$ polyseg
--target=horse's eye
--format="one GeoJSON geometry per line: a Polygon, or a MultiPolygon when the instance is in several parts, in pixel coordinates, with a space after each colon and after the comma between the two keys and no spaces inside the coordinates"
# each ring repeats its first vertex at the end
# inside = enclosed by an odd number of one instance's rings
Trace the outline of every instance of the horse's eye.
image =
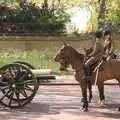
{"type": "Polygon", "coordinates": [[[64,56],[61,56],[60,59],[64,59],[64,56]]]}
{"type": "Polygon", "coordinates": [[[60,52],[63,53],[66,51],[63,49],[62,48],[60,52]]]}

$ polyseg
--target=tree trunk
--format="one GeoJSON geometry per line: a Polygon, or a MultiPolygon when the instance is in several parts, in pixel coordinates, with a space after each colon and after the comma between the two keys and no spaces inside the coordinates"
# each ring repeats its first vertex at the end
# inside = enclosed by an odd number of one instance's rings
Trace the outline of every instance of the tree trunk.
{"type": "Polygon", "coordinates": [[[44,0],[43,4],[43,8],[46,9],[48,9],[48,0],[44,0]]]}
{"type": "Polygon", "coordinates": [[[98,22],[98,29],[101,28],[105,27],[106,21],[105,22],[106,16],[106,6],[107,0],[101,0],[97,1],[99,2],[99,9],[98,22]]]}

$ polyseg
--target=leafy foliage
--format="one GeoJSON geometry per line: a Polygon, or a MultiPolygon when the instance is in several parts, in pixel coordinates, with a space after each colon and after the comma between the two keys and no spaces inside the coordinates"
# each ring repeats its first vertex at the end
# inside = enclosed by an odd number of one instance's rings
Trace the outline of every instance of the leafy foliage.
{"type": "Polygon", "coordinates": [[[116,33],[120,33],[120,0],[61,0],[53,1],[55,0],[52,1],[60,3],[58,4],[49,4],[49,2],[46,4],[43,3],[47,0],[33,0],[29,3],[30,0],[9,0],[11,1],[5,0],[0,0],[0,27],[0,33],[6,33],[4,34],[13,33],[20,33],[24,35],[28,34],[29,33],[33,33],[39,35],[60,35],[66,33],[65,24],[69,19],[70,17],[67,12],[66,14],[66,9],[77,6],[78,7],[82,8],[86,8],[91,11],[91,19],[89,23],[90,24],[92,25],[92,31],[96,31],[99,28],[100,24],[109,26],[112,30],[112,31],[116,33]],[[105,4],[103,5],[100,3],[104,2],[105,4]],[[105,5],[105,10],[104,8],[105,5]]]}
{"type": "Polygon", "coordinates": [[[118,0],[114,0],[116,1],[111,0],[111,4],[110,2],[109,4],[107,12],[106,17],[107,22],[112,30],[116,33],[120,33],[120,1],[118,0]]]}
{"type": "MultiPolygon", "coordinates": [[[[105,4],[106,8],[104,12],[105,12],[105,16],[104,20],[102,19],[104,23],[104,25],[106,25],[115,33],[120,33],[120,13],[119,15],[120,11],[120,1],[118,0],[105,0],[105,4]]],[[[98,27],[98,18],[100,10],[100,5],[98,1],[103,1],[101,0],[93,0],[91,6],[90,5],[92,13],[91,22],[93,26],[93,31],[97,29],[98,27]]]]}
{"type": "Polygon", "coordinates": [[[53,5],[43,4],[39,7],[34,3],[27,3],[23,1],[19,3],[19,7],[17,8],[11,9],[11,8],[4,5],[1,5],[0,8],[0,23],[1,21],[0,29],[1,27],[0,32],[3,33],[15,33],[19,34],[20,33],[24,35],[25,35],[28,33],[33,33],[39,35],[59,35],[65,32],[65,21],[66,23],[69,19],[69,15],[65,12],[65,7],[64,7],[61,5],[53,5]]]}

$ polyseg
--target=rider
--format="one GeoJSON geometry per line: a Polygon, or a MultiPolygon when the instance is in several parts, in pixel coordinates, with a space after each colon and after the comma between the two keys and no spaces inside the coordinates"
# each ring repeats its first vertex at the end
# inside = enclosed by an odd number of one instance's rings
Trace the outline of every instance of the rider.
{"type": "Polygon", "coordinates": [[[108,55],[108,59],[110,55],[112,58],[116,58],[118,56],[116,54],[112,52],[113,48],[113,41],[111,39],[111,31],[110,30],[106,30],[104,33],[104,50],[107,57],[108,55]]]}
{"type": "Polygon", "coordinates": [[[98,30],[95,34],[95,41],[92,52],[90,53],[89,57],[85,62],[84,69],[85,67],[85,75],[86,77],[90,77],[92,72],[91,69],[91,67],[95,64],[99,62],[104,54],[104,45],[102,44],[103,32],[102,30],[98,30]]]}

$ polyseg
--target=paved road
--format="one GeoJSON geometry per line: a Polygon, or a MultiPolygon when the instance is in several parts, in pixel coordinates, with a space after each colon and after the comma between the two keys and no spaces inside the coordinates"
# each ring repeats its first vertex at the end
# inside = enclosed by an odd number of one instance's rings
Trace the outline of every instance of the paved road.
{"type": "MultiPolygon", "coordinates": [[[[23,108],[19,109],[9,109],[2,106],[1,105],[0,112],[0,120],[65,120],[63,119],[70,120],[116,120],[120,120],[120,113],[118,110],[118,106],[120,106],[120,88],[117,86],[105,86],[106,104],[104,107],[100,107],[98,103],[97,103],[99,98],[98,97],[98,93],[96,89],[93,94],[94,96],[92,103],[90,103],[89,108],[89,112],[85,113],[80,110],[81,106],[80,97],[81,99],[81,91],[78,85],[67,85],[55,86],[49,85],[51,86],[41,85],[35,97],[32,102],[23,108]]],[[[59,78],[59,80],[66,80],[70,82],[73,79],[66,77],[63,78],[59,78]]]]}

